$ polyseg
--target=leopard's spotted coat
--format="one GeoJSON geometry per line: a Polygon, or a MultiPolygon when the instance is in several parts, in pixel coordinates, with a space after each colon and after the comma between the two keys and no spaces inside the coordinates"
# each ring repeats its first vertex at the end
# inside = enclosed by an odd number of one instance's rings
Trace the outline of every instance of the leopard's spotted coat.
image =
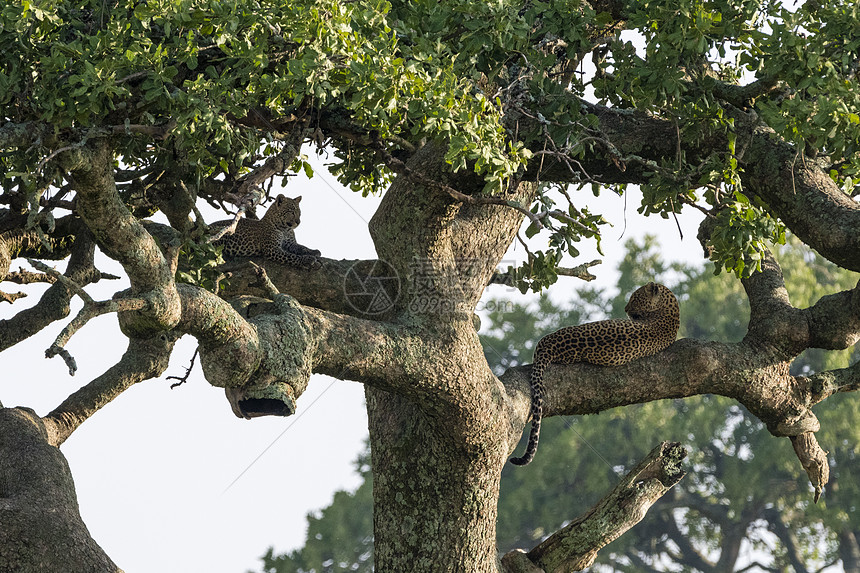
{"type": "MultiPolygon", "coordinates": [[[[296,242],[294,231],[300,221],[300,196],[294,199],[279,195],[260,220],[244,218],[240,220],[234,233],[224,236],[214,244],[223,246],[223,254],[233,256],[261,256],[281,264],[311,269],[320,267],[320,251],[304,247],[296,242]]],[[[219,221],[209,226],[213,229],[226,225],[230,221],[219,221]]]]}
{"type": "Polygon", "coordinates": [[[543,405],[543,390],[542,377],[545,369],[550,363],[567,364],[582,362],[610,366],[620,365],[641,357],[657,353],[669,346],[676,338],[679,325],[679,305],[676,297],[667,287],[651,282],[635,291],[624,309],[630,319],[611,319],[563,328],[542,338],[536,346],[530,378],[532,398],[531,412],[532,426],[526,451],[523,456],[509,460],[516,465],[527,465],[534,457],[538,444],[543,405]]]}

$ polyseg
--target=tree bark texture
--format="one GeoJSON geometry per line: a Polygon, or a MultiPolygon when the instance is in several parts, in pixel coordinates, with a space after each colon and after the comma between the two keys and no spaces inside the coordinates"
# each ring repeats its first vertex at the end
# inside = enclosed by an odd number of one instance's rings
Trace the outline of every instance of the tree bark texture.
{"type": "Polygon", "coordinates": [[[0,409],[0,573],[37,573],[46,571],[115,572],[121,571],[90,536],[80,517],[74,485],[68,464],[58,449],[48,443],[48,434],[41,420],[31,409],[0,409]]]}

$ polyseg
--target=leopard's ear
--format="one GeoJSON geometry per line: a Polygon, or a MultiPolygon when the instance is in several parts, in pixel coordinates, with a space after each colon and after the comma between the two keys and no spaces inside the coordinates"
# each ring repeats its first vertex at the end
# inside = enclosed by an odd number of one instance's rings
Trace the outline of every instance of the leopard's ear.
{"type": "Polygon", "coordinates": [[[294,202],[298,204],[301,200],[302,197],[301,196],[297,196],[294,200],[294,202]]]}
{"type": "Polygon", "coordinates": [[[279,194],[275,200],[275,204],[279,206],[283,204],[287,199],[286,195],[280,194],[279,194]]]}

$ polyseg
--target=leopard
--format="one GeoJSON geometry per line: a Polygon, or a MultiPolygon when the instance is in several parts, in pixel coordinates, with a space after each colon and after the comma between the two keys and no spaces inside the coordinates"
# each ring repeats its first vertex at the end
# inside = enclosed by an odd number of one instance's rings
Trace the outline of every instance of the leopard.
{"type": "MultiPolygon", "coordinates": [[[[300,223],[300,206],[301,196],[291,199],[280,193],[260,220],[244,218],[240,220],[234,232],[217,240],[214,244],[223,246],[223,254],[242,257],[261,256],[280,264],[307,269],[315,269],[321,266],[320,258],[321,252],[296,243],[294,230],[300,223]]],[[[214,222],[209,229],[216,230],[230,224],[230,220],[214,222]]]]}
{"type": "Polygon", "coordinates": [[[527,447],[523,456],[509,459],[512,464],[520,466],[530,463],[537,452],[543,408],[543,374],[549,364],[569,364],[583,362],[604,366],[618,366],[662,351],[675,341],[680,323],[679,303],[673,292],[662,284],[650,282],[632,293],[625,309],[628,319],[610,319],[565,327],[541,338],[536,346],[530,377],[531,403],[530,417],[532,423],[527,447]]]}

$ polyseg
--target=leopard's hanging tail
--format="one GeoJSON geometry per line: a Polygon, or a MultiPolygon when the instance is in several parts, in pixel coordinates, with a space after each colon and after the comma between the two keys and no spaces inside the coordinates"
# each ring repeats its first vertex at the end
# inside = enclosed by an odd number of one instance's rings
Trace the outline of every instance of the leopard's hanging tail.
{"type": "Polygon", "coordinates": [[[532,367],[530,378],[530,384],[532,397],[531,410],[531,419],[532,425],[526,450],[522,457],[509,459],[512,464],[520,466],[528,464],[533,460],[538,446],[542,414],[543,398],[542,399],[543,387],[542,379],[544,371],[550,360],[542,356],[537,356],[532,367]]]}

